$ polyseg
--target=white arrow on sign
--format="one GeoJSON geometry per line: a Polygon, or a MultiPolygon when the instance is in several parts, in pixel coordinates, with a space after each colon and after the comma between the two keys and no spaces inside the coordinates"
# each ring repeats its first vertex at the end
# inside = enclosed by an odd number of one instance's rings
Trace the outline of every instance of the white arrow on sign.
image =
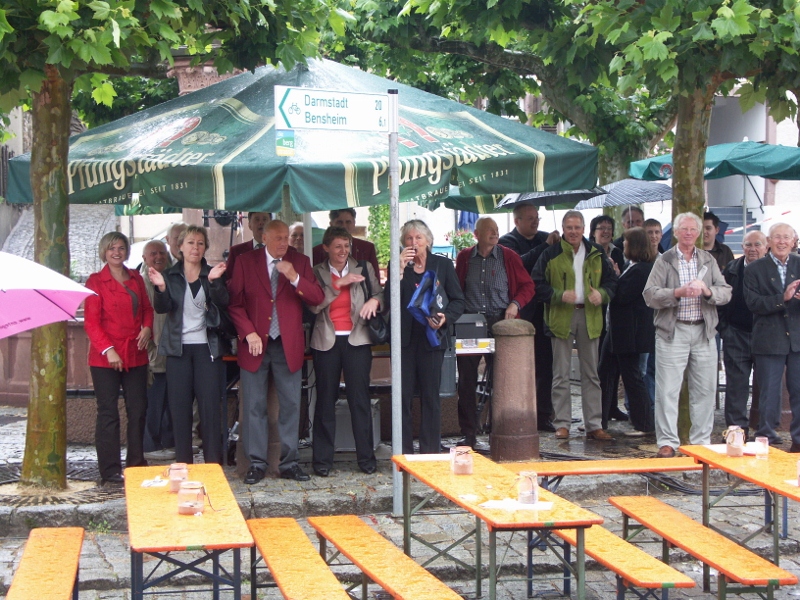
{"type": "Polygon", "coordinates": [[[388,95],[345,92],[312,88],[292,87],[276,85],[274,91],[276,102],[275,107],[276,129],[317,129],[388,132],[388,95]]]}

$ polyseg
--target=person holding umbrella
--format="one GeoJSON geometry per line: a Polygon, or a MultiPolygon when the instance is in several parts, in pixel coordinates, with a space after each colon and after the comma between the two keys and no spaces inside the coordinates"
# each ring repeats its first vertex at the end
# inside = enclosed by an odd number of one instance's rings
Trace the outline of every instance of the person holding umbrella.
{"type": "Polygon", "coordinates": [[[143,441],[147,403],[147,374],[149,362],[147,348],[151,335],[154,315],[141,274],[124,266],[130,247],[127,236],[117,232],[109,232],[102,237],[99,244],[99,257],[106,265],[87,279],[86,286],[97,294],[86,299],[84,311],[85,329],[90,342],[89,364],[97,401],[97,411],[95,440],[101,484],[120,484],[124,482],[120,457],[120,425],[118,402],[120,386],[124,397],[128,422],[126,466],[147,466],[143,450],[143,441]]]}
{"type": "Polygon", "coordinates": [[[336,426],[335,405],[339,392],[339,384],[343,373],[345,382],[357,460],[360,468],[367,475],[376,471],[369,390],[372,353],[367,321],[380,311],[383,295],[378,277],[368,261],[357,261],[350,255],[352,236],[345,228],[329,227],[324,234],[322,244],[329,258],[314,267],[314,273],[325,294],[323,302],[309,309],[317,316],[310,344],[314,352],[314,368],[317,378],[317,397],[313,428],[313,470],[318,476],[327,477],[332,469],[336,426]]]}
{"type": "MultiPolygon", "coordinates": [[[[419,389],[421,412],[419,447],[421,453],[439,453],[441,449],[441,408],[439,391],[445,344],[432,345],[428,333],[433,331],[440,339],[448,336],[452,326],[462,314],[465,308],[465,300],[452,261],[432,253],[433,234],[423,221],[414,219],[403,224],[400,237],[404,247],[401,254],[400,278],[401,318],[402,404],[402,439],[403,453],[413,454],[412,404],[415,388],[419,389]],[[442,308],[427,318],[427,324],[423,325],[415,319],[408,307],[427,271],[435,274],[436,296],[443,298],[442,308]]],[[[387,280],[384,296],[389,310],[391,293],[390,284],[387,280]]]]}
{"type": "Polygon", "coordinates": [[[222,463],[222,449],[220,403],[220,381],[223,376],[222,347],[219,333],[220,313],[228,304],[229,295],[223,277],[226,270],[225,262],[211,268],[203,257],[209,245],[206,228],[190,224],[177,239],[180,260],[163,274],[151,267],[147,273],[155,289],[154,304],[157,312],[167,314],[158,349],[159,354],[167,357],[166,369],[168,398],[173,424],[176,462],[193,463],[192,436],[192,404],[196,396],[203,435],[203,457],[205,463],[222,463]]]}

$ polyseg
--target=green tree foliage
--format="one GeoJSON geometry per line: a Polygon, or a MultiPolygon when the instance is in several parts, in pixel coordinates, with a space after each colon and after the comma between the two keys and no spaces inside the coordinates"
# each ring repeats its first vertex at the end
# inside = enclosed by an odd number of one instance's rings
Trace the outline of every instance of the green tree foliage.
{"type": "MultiPolygon", "coordinates": [[[[31,157],[31,177],[36,225],[34,254],[36,261],[66,275],[69,271],[67,228],[67,156],[72,91],[90,89],[95,102],[111,106],[116,95],[111,76],[165,77],[175,49],[191,56],[196,64],[211,60],[221,73],[237,68],[251,69],[264,62],[281,63],[287,68],[318,53],[321,29],[329,27],[342,36],[350,15],[317,0],[6,0],[0,6],[0,114],[29,101],[32,118],[33,142],[31,157]]],[[[66,326],[62,323],[33,330],[32,367],[26,448],[22,471],[23,483],[65,487],[66,326]]]]}
{"type": "Polygon", "coordinates": [[[390,239],[390,232],[391,218],[389,205],[377,205],[369,207],[368,228],[368,238],[375,246],[379,266],[386,267],[390,259],[391,250],[390,239]]]}
{"type": "Polygon", "coordinates": [[[178,97],[179,93],[178,81],[174,78],[160,79],[151,79],[143,77],[118,77],[113,80],[113,101],[110,105],[103,103],[98,103],[93,96],[94,91],[90,82],[84,87],[76,87],[72,100],[73,109],[76,110],[81,120],[90,128],[114,121],[118,119],[178,97]]]}

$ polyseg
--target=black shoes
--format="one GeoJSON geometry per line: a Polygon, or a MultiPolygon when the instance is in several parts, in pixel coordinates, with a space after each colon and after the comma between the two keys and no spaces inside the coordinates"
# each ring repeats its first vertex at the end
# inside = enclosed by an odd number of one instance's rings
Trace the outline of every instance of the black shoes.
{"type": "Polygon", "coordinates": [[[538,431],[543,432],[555,432],[556,429],[552,422],[548,420],[546,420],[537,424],[538,431]]]}
{"type": "Polygon", "coordinates": [[[101,478],[101,486],[107,485],[116,486],[124,484],[124,479],[123,475],[119,474],[115,474],[105,478],[101,478]]]}
{"type": "Polygon", "coordinates": [[[248,485],[253,485],[259,483],[265,476],[265,471],[255,466],[251,466],[248,470],[246,475],[244,479],[244,483],[248,485]]]}
{"type": "Polygon", "coordinates": [[[330,470],[326,467],[318,467],[314,466],[313,468],[313,472],[318,476],[323,477],[328,477],[330,473],[330,470]]]}
{"type": "Polygon", "coordinates": [[[360,466],[361,471],[366,474],[369,475],[374,474],[376,471],[376,467],[375,465],[365,466],[360,466]]]}
{"type": "Polygon", "coordinates": [[[284,471],[280,472],[280,477],[284,479],[291,479],[297,481],[310,481],[310,476],[303,471],[297,464],[284,471]]]}
{"type": "Polygon", "coordinates": [[[609,413],[609,420],[624,421],[628,421],[629,419],[628,415],[617,407],[612,407],[609,413]]]}
{"type": "Polygon", "coordinates": [[[476,437],[465,436],[456,442],[456,446],[468,446],[474,449],[476,444],[476,437]]]}

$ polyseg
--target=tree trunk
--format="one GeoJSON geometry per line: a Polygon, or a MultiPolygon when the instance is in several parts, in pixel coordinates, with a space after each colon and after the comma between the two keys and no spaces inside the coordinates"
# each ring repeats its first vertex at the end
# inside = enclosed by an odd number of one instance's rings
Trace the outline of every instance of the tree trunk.
{"type": "MultiPolygon", "coordinates": [[[[679,213],[690,212],[697,214],[702,221],[705,204],[705,190],[704,183],[705,155],[708,142],[710,118],[715,87],[710,85],[706,90],[696,90],[684,96],[679,96],[678,105],[678,117],[673,155],[673,193],[672,214],[673,220],[679,213]]],[[[689,399],[687,382],[685,375],[679,401],[678,431],[681,442],[687,444],[691,425],[689,410],[689,399]]],[[[697,244],[702,248],[702,230],[697,244]]]]}
{"type": "MultiPolygon", "coordinates": [[[[45,65],[46,78],[40,91],[33,95],[32,110],[33,142],[30,173],[34,204],[35,226],[35,261],[65,275],[69,276],[67,168],[68,144],[71,117],[70,102],[72,83],[65,80],[55,66],[45,65]]],[[[33,330],[31,345],[31,372],[26,441],[21,483],[66,489],[66,382],[67,368],[66,323],[60,322],[33,330]]]]}

